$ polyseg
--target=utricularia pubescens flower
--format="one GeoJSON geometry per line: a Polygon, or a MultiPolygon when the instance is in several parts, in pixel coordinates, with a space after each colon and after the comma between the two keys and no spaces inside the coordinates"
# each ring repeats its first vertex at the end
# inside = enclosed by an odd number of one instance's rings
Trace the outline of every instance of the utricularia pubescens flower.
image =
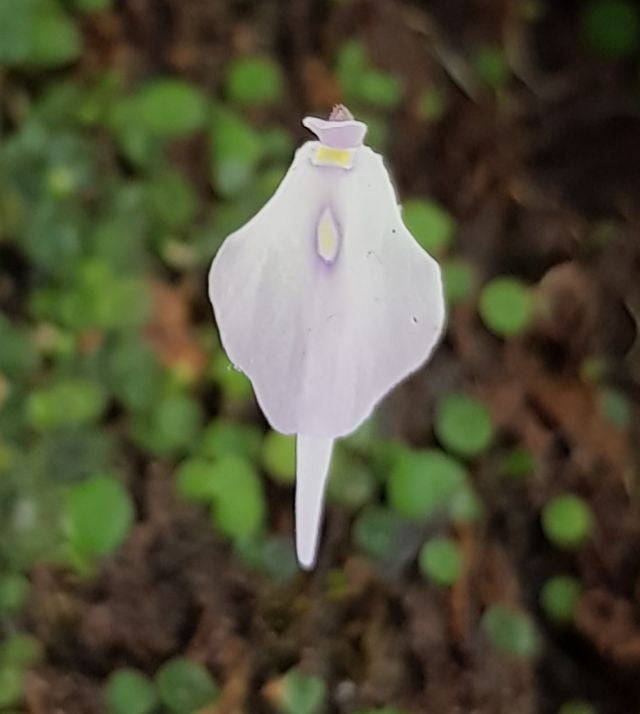
{"type": "Polygon", "coordinates": [[[314,567],[325,487],[334,440],[353,432],[391,389],[425,362],[440,336],[444,321],[444,303],[439,265],[418,244],[403,223],[395,192],[381,156],[362,143],[368,127],[337,106],[328,121],[307,116],[302,122],[319,140],[304,143],[271,200],[244,226],[228,237],[215,257],[209,276],[209,292],[223,345],[232,363],[249,377],[262,410],[275,431],[296,435],[296,542],[299,561],[304,568],[314,567]]]}

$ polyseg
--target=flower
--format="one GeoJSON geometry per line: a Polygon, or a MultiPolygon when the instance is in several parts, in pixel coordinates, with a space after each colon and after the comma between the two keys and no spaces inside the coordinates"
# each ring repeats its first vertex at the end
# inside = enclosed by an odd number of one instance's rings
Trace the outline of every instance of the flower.
{"type": "Polygon", "coordinates": [[[315,562],[324,491],[334,440],[355,430],[390,390],[425,362],[438,340],[444,324],[444,302],[439,265],[418,244],[403,223],[395,192],[381,157],[363,143],[367,125],[354,119],[344,107],[336,108],[328,121],[307,116],[302,123],[319,138],[300,147],[285,177],[268,203],[245,225],[227,238],[212,263],[209,279],[210,295],[223,346],[233,364],[250,378],[259,404],[274,430],[297,435],[296,536],[298,559],[303,567],[311,568],[315,562]]]}

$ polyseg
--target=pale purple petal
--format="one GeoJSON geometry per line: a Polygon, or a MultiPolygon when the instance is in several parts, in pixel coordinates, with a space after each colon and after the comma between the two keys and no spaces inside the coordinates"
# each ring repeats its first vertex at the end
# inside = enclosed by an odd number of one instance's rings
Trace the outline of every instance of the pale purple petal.
{"type": "Polygon", "coordinates": [[[296,447],[296,549],[299,562],[306,569],[311,569],[315,563],[322,517],[324,493],[334,441],[332,439],[304,436],[297,436],[296,447]]]}
{"type": "Polygon", "coordinates": [[[355,151],[352,169],[314,166],[310,160],[319,143],[310,141],[299,150],[289,171],[270,202],[246,225],[227,239],[215,259],[210,274],[210,292],[223,344],[232,362],[251,379],[260,405],[273,427],[281,432],[333,438],[353,432],[388,391],[427,359],[443,328],[444,308],[440,272],[436,262],[418,245],[403,224],[391,182],[380,157],[364,145],[355,151]],[[328,211],[339,241],[333,260],[326,260],[319,251],[319,224],[328,211]]]}
{"type": "Polygon", "coordinates": [[[326,120],[315,117],[305,117],[302,122],[304,126],[314,133],[323,144],[332,148],[343,149],[356,148],[362,145],[364,137],[368,128],[364,123],[353,119],[337,121],[331,120],[326,120]]]}

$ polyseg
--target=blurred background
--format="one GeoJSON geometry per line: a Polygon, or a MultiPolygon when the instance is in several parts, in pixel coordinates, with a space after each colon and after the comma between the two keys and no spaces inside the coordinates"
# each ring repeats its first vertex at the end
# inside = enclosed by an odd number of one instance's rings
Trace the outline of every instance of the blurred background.
{"type": "Polygon", "coordinates": [[[640,256],[640,6],[631,0],[259,0],[0,0],[0,713],[10,714],[629,714],[640,712],[640,518],[638,497],[640,256]],[[224,237],[247,220],[272,194],[300,143],[310,138],[299,123],[307,112],[323,117],[340,100],[369,125],[368,142],[383,154],[396,180],[405,220],[420,243],[442,262],[449,310],[448,330],[431,363],[394,392],[358,432],[339,443],[335,454],[319,565],[310,575],[299,571],[294,558],[292,522],[293,441],[268,429],[245,378],[232,368],[220,347],[206,292],[206,269],[224,237]]]}

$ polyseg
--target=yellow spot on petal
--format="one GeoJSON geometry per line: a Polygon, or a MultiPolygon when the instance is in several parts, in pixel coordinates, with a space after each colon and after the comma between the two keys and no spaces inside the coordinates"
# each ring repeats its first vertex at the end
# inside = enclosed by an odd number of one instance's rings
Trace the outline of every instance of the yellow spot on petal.
{"type": "Polygon", "coordinates": [[[350,149],[337,149],[320,144],[316,148],[312,156],[312,163],[317,166],[333,166],[345,169],[349,169],[352,167],[354,150],[350,149]]]}
{"type": "Polygon", "coordinates": [[[339,246],[339,234],[338,229],[330,209],[328,207],[324,209],[317,226],[317,251],[321,258],[328,262],[333,262],[337,254],[339,246]]]}

